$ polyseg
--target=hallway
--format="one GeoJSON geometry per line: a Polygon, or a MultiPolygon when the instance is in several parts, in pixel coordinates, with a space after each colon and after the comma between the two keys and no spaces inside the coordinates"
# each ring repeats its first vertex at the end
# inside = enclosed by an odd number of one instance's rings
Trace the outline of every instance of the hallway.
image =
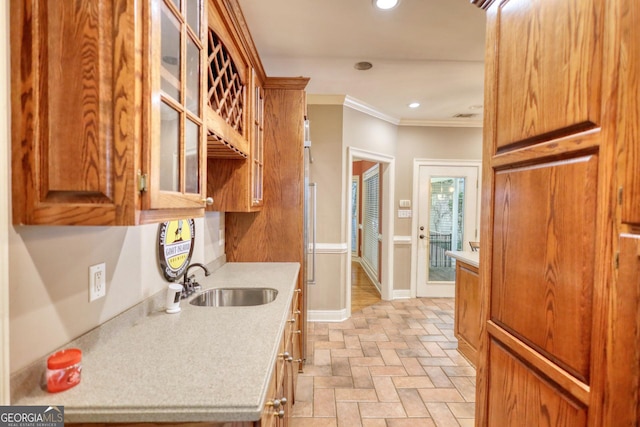
{"type": "Polygon", "coordinates": [[[355,313],[365,308],[375,304],[381,301],[380,293],[376,287],[373,284],[360,263],[357,261],[351,261],[351,312],[355,313]]]}
{"type": "Polygon", "coordinates": [[[382,301],[353,314],[352,318],[339,323],[309,323],[309,358],[304,373],[299,375],[292,417],[292,427],[469,427],[474,425],[475,370],[456,350],[457,342],[453,335],[453,299],[418,298],[390,302],[382,301]]]}

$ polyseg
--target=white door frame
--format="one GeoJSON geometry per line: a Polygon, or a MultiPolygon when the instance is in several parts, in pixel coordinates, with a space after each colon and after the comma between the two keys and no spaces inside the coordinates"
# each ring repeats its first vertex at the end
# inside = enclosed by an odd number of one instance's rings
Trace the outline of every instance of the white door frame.
{"type": "MultiPolygon", "coordinates": [[[[345,162],[346,174],[345,180],[346,194],[346,200],[342,223],[346,225],[345,235],[347,236],[347,254],[351,255],[351,206],[352,194],[351,185],[353,177],[353,160],[365,160],[380,163],[380,175],[383,188],[382,195],[382,242],[381,263],[382,273],[380,279],[382,300],[391,300],[393,295],[393,270],[394,230],[394,200],[395,178],[395,158],[387,155],[368,151],[349,146],[347,146],[347,162],[345,162]]],[[[346,264],[345,272],[346,304],[346,310],[347,318],[351,316],[351,264],[350,260],[346,264]]]]}
{"type": "MultiPolygon", "coordinates": [[[[411,225],[412,229],[411,234],[412,249],[411,256],[411,283],[410,290],[412,299],[417,296],[418,250],[418,231],[419,209],[418,203],[419,195],[419,171],[421,166],[431,166],[440,167],[444,166],[459,167],[465,167],[474,166],[478,168],[478,179],[480,182],[482,164],[481,160],[453,160],[431,159],[414,159],[413,166],[413,198],[415,208],[412,217],[411,225]]],[[[480,191],[482,183],[478,182],[476,212],[476,223],[480,225],[480,204],[481,196],[480,191]]]]}

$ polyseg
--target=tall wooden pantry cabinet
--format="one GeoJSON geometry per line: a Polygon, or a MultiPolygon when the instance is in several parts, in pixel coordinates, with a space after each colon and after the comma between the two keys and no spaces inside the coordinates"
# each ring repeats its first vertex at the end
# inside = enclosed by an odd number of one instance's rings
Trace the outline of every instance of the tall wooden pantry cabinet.
{"type": "Polygon", "coordinates": [[[639,422],[640,335],[640,3],[635,0],[471,0],[487,11],[482,221],[480,272],[482,324],[477,374],[476,426],[637,426],[639,422]]]}

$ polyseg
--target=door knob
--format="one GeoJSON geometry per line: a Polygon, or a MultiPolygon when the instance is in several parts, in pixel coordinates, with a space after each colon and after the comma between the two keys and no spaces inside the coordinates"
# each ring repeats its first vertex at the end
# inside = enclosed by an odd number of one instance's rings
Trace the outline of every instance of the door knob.
{"type": "Polygon", "coordinates": [[[424,226],[420,226],[419,229],[421,231],[425,230],[424,229],[424,226]]]}
{"type": "Polygon", "coordinates": [[[424,239],[425,237],[425,235],[421,234],[419,236],[420,239],[424,239]]]}

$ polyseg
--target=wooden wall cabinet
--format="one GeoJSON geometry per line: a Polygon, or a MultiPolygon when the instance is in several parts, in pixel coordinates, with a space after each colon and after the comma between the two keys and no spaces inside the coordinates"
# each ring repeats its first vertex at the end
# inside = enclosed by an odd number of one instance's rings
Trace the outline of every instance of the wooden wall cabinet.
{"type": "Polygon", "coordinates": [[[251,107],[246,110],[250,118],[251,130],[248,134],[250,139],[247,143],[249,147],[245,157],[239,158],[217,157],[208,156],[208,176],[207,180],[208,192],[214,199],[214,203],[207,209],[216,211],[233,212],[254,212],[260,210],[263,205],[264,143],[264,91],[262,83],[256,71],[252,69],[250,79],[251,95],[248,99],[251,107]]]}
{"type": "Polygon", "coordinates": [[[208,210],[231,212],[254,212],[260,209],[263,203],[263,186],[264,94],[263,83],[266,76],[237,1],[227,0],[209,0],[209,49],[210,53],[208,94],[209,102],[207,121],[209,132],[207,192],[215,200],[208,210]]]}
{"type": "Polygon", "coordinates": [[[638,243],[640,191],[640,133],[638,128],[640,51],[640,4],[634,0],[556,0],[471,0],[487,10],[482,217],[480,263],[481,328],[478,348],[476,426],[617,426],[638,424],[640,369],[638,243]]]}
{"type": "Polygon", "coordinates": [[[12,161],[13,223],[18,224],[94,225],[130,225],[204,215],[205,182],[204,84],[203,80],[206,18],[202,1],[183,2],[179,11],[173,1],[153,0],[139,2],[112,0],[65,2],[45,2],[34,0],[11,0],[12,161]]]}

